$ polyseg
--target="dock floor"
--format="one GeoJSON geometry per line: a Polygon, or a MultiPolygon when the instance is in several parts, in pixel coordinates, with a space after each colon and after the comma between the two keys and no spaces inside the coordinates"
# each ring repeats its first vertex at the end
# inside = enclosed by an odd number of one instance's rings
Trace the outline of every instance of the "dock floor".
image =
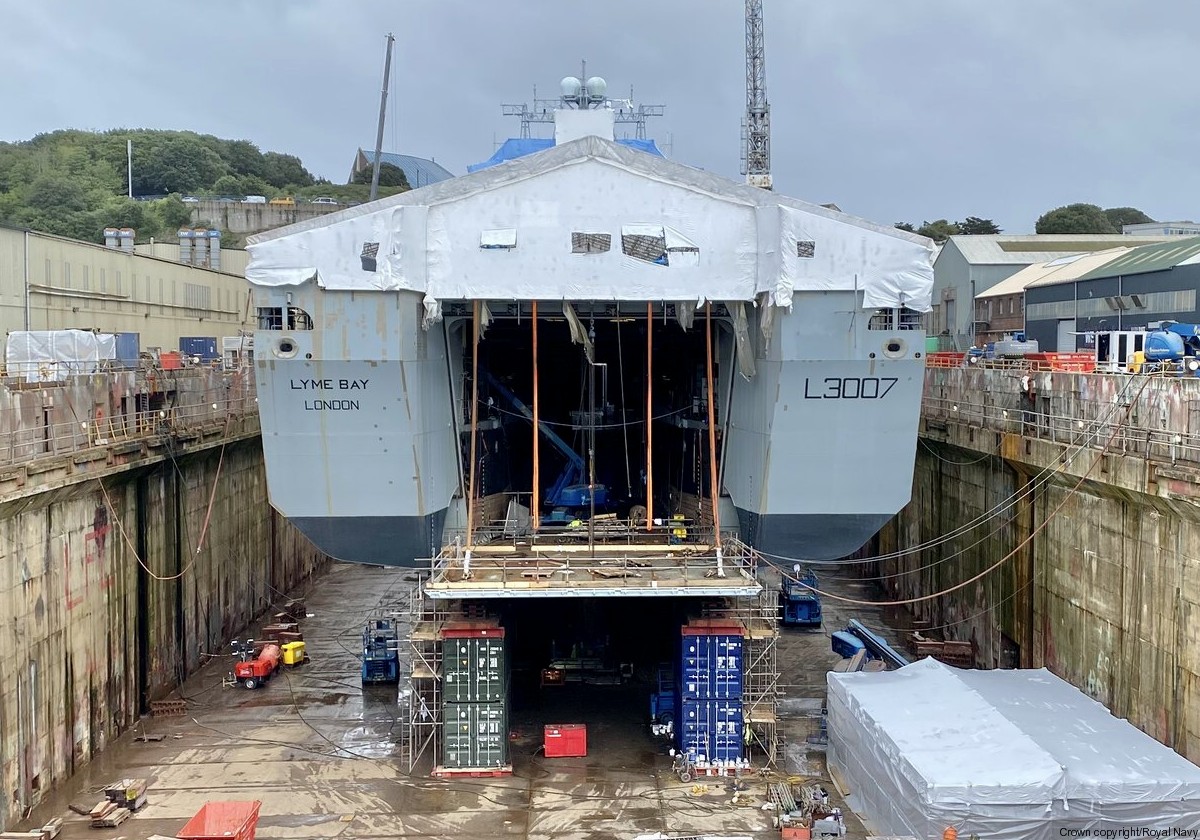
{"type": "MultiPolygon", "coordinates": [[[[700,788],[674,778],[664,745],[653,743],[635,714],[607,719],[590,729],[588,757],[546,760],[538,751],[541,742],[533,716],[513,715],[512,777],[440,780],[404,774],[399,756],[403,725],[395,687],[361,688],[358,648],[363,621],[379,606],[405,607],[412,584],[401,570],[336,564],[305,592],[310,615],[303,628],[312,661],[299,669],[283,671],[263,688],[252,691],[220,684],[233,660],[219,657],[186,683],[183,693],[190,703],[187,717],[145,718],[144,732],[163,740],[140,742],[129,732],[21,825],[35,827],[56,816],[65,818],[62,840],[144,840],[154,834],[172,837],[207,800],[261,799],[257,838],[328,838],[388,840],[416,837],[495,838],[633,838],[644,833],[735,835],[775,839],[770,813],[762,809],[768,780],[751,776],[737,806],[721,779],[699,779],[700,788]],[[151,779],[147,806],[116,829],[92,829],[87,818],[67,810],[69,803],[96,802],[104,786],[126,777],[151,779]]],[[[776,781],[788,774],[825,778],[822,748],[807,743],[807,735],[816,731],[827,669],[838,659],[829,648],[829,634],[854,616],[875,627],[883,627],[879,610],[846,609],[827,600],[825,629],[818,631],[783,630],[778,656],[785,695],[780,707],[784,762],[776,781]]],[[[871,591],[866,585],[829,581],[826,586],[860,597],[871,591]]],[[[866,837],[860,822],[848,815],[849,837],[866,837]]],[[[833,799],[839,799],[831,783],[823,782],[833,799]]]]}

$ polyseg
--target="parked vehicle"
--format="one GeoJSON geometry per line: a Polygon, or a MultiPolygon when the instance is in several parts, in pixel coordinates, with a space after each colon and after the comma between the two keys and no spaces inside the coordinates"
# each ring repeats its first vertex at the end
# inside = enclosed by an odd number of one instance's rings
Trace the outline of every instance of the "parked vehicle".
{"type": "Polygon", "coordinates": [[[340,204],[337,200],[331,197],[325,196],[312,198],[311,203],[315,204],[334,205],[340,204]]]}
{"type": "Polygon", "coordinates": [[[267,203],[267,198],[262,195],[247,195],[242,199],[242,203],[261,204],[267,203]]]}
{"type": "Polygon", "coordinates": [[[294,207],[296,203],[294,198],[290,196],[284,196],[271,199],[269,202],[270,205],[277,206],[294,207]]]}

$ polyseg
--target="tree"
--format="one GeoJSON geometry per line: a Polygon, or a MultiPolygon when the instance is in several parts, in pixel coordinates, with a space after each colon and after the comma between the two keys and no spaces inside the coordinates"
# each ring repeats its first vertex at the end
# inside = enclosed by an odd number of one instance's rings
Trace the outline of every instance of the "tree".
{"type": "MultiPolygon", "coordinates": [[[[390,163],[384,162],[380,166],[379,187],[402,187],[406,190],[412,189],[402,168],[390,163]]],[[[367,167],[355,174],[351,183],[361,185],[370,185],[372,178],[372,167],[367,167]]]]}
{"type": "Polygon", "coordinates": [[[191,211],[179,196],[173,195],[152,203],[151,208],[160,221],[160,229],[164,229],[169,234],[190,223],[191,219],[191,211]]]}
{"type": "Polygon", "coordinates": [[[1120,232],[1101,208],[1095,205],[1083,203],[1077,203],[1057,208],[1042,215],[1037,221],[1035,229],[1038,234],[1112,234],[1120,232]]]}
{"type": "Polygon", "coordinates": [[[282,154],[275,152],[268,152],[263,155],[263,170],[261,175],[270,185],[281,189],[289,185],[308,186],[314,184],[314,178],[304,167],[299,158],[292,155],[282,154]]]}
{"type": "Polygon", "coordinates": [[[1104,214],[1119,233],[1124,225],[1145,224],[1156,221],[1137,208],[1127,207],[1104,209],[1104,214]]]}
{"type": "Polygon", "coordinates": [[[213,193],[220,196],[228,196],[242,198],[245,194],[242,189],[241,179],[231,174],[227,174],[222,176],[212,183],[210,188],[213,193]]]}
{"type": "Polygon", "coordinates": [[[44,175],[33,181],[25,190],[25,203],[31,208],[51,214],[57,212],[73,212],[85,210],[88,206],[87,197],[83,188],[74,179],[53,175],[44,175]]]}
{"type": "Polygon", "coordinates": [[[957,235],[961,232],[958,224],[950,222],[945,219],[940,219],[932,222],[926,221],[915,231],[920,235],[925,236],[940,244],[944,242],[952,235],[957,235]]]}
{"type": "Polygon", "coordinates": [[[961,234],[966,235],[985,235],[998,234],[1002,232],[993,220],[969,216],[958,224],[961,234]]]}
{"type": "Polygon", "coordinates": [[[151,194],[188,193],[207,188],[228,170],[226,165],[217,154],[205,145],[190,137],[182,136],[167,139],[150,147],[142,161],[134,160],[135,193],[144,195],[151,194]]]}
{"type": "Polygon", "coordinates": [[[915,227],[911,223],[903,222],[894,223],[894,228],[912,233],[915,233],[916,231],[915,227]]]}

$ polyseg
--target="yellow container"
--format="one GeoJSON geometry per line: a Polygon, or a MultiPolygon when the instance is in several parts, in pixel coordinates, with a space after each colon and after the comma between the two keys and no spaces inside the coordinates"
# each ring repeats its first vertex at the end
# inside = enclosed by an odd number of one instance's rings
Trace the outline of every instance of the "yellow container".
{"type": "Polygon", "coordinates": [[[305,642],[301,641],[288,642],[281,646],[282,658],[283,664],[293,666],[302,664],[306,660],[305,647],[305,642]]]}

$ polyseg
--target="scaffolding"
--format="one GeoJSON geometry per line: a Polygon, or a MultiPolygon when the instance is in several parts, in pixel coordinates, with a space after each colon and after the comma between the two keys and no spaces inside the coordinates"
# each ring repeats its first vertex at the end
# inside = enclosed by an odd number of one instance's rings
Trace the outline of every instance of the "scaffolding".
{"type": "MultiPolygon", "coordinates": [[[[777,650],[779,636],[778,593],[757,579],[758,553],[733,537],[724,542],[735,560],[726,566],[733,577],[753,582],[755,594],[706,598],[700,612],[705,617],[733,619],[745,627],[746,639],[742,706],[749,738],[746,757],[764,769],[776,766],[778,751],[777,707],[780,693],[777,650]]],[[[429,756],[437,765],[442,723],[441,700],[441,633],[447,622],[482,618],[483,605],[470,599],[481,597],[480,593],[457,588],[464,582],[456,579],[453,593],[436,591],[439,583],[446,583],[447,556],[432,557],[429,569],[422,573],[410,597],[409,613],[413,620],[409,641],[410,655],[408,723],[401,751],[410,773],[429,756]]],[[[641,580],[617,582],[616,591],[632,592],[648,584],[641,580]]],[[[534,593],[522,591],[516,597],[544,597],[554,591],[554,586],[543,581],[546,590],[534,593]]],[[[509,558],[495,563],[496,568],[509,564],[521,569],[522,563],[509,558]]],[[[482,575],[487,566],[477,558],[473,573],[482,575]]],[[[669,594],[670,587],[657,588],[659,596],[669,594]]]]}
{"type": "Polygon", "coordinates": [[[410,594],[409,612],[412,622],[409,638],[409,695],[407,724],[402,743],[402,757],[409,773],[413,773],[428,753],[433,763],[437,762],[441,731],[441,629],[450,618],[446,603],[426,598],[424,591],[428,578],[423,574],[410,594]]]}

